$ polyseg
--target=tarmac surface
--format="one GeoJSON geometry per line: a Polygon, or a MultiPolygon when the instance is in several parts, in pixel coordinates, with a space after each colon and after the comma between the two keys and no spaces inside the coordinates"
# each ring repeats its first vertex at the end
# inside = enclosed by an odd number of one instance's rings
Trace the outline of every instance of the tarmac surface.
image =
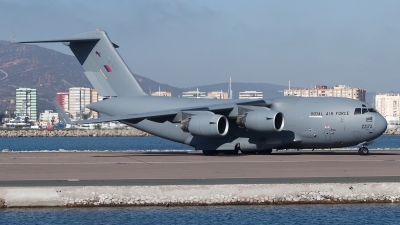
{"type": "Polygon", "coordinates": [[[368,156],[361,156],[355,151],[341,151],[292,151],[274,152],[269,155],[228,155],[204,156],[199,152],[187,153],[161,152],[155,153],[137,152],[16,152],[0,153],[0,186],[7,187],[46,186],[115,186],[138,185],[172,185],[229,184],[309,183],[325,183],[400,182],[400,150],[372,150],[368,156]]]}

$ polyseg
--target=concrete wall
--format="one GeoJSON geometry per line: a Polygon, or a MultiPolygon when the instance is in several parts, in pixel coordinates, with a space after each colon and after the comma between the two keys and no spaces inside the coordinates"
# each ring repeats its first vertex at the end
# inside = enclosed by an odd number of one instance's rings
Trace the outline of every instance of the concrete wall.
{"type": "Polygon", "coordinates": [[[112,186],[96,187],[91,186],[79,187],[8,187],[0,188],[0,207],[40,207],[55,206],[59,207],[104,206],[170,206],[193,205],[223,205],[246,204],[299,204],[320,203],[324,204],[351,203],[400,202],[400,183],[328,183],[324,184],[245,184],[229,185],[176,185],[154,186],[126,186],[116,187],[112,186]]]}

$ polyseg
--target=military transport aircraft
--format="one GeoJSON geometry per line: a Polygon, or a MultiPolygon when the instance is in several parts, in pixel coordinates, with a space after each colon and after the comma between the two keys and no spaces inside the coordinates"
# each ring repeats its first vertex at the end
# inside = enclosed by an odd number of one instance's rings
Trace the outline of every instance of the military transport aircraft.
{"type": "Polygon", "coordinates": [[[343,98],[323,98],[282,97],[270,99],[229,100],[209,99],[196,99],[176,97],[154,97],[146,94],[116,50],[119,46],[111,42],[105,31],[96,30],[75,35],[70,38],[55,40],[19,42],[29,43],[61,42],[70,48],[82,66],[88,79],[101,96],[108,96],[106,100],[88,104],[88,108],[108,116],[96,119],[71,122],[67,117],[68,122],[78,124],[113,121],[119,121],[128,125],[163,138],[193,146],[197,150],[202,150],[204,155],[213,155],[218,153],[237,154],[239,150],[244,154],[271,154],[272,149],[337,148],[360,145],[359,154],[366,155],[370,152],[366,146],[383,133],[387,127],[387,121],[367,103],[356,100],[343,98]]]}

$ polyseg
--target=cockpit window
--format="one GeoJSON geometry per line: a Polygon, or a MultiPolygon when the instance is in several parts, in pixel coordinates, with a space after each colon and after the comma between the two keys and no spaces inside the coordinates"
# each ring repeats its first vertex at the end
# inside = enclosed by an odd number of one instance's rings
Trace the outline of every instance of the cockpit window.
{"type": "Polygon", "coordinates": [[[362,107],[366,107],[366,105],[364,104],[362,104],[362,107]]]}
{"type": "Polygon", "coordinates": [[[373,108],[367,108],[369,109],[365,108],[356,108],[354,114],[355,115],[364,114],[368,112],[377,113],[377,111],[373,108]]]}
{"type": "Polygon", "coordinates": [[[354,112],[354,115],[358,115],[361,114],[361,108],[356,108],[354,112]]]}

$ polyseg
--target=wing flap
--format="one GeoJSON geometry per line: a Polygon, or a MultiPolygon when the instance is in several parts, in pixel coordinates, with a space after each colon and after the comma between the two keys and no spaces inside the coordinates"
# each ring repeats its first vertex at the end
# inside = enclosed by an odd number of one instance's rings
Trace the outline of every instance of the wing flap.
{"type": "Polygon", "coordinates": [[[179,112],[172,110],[161,110],[163,111],[158,111],[145,113],[131,114],[119,116],[111,116],[103,118],[84,120],[74,121],[75,123],[80,124],[100,123],[104,122],[119,121],[131,120],[133,122],[138,122],[145,119],[153,119],[163,117],[167,117],[174,116],[179,112]]]}

